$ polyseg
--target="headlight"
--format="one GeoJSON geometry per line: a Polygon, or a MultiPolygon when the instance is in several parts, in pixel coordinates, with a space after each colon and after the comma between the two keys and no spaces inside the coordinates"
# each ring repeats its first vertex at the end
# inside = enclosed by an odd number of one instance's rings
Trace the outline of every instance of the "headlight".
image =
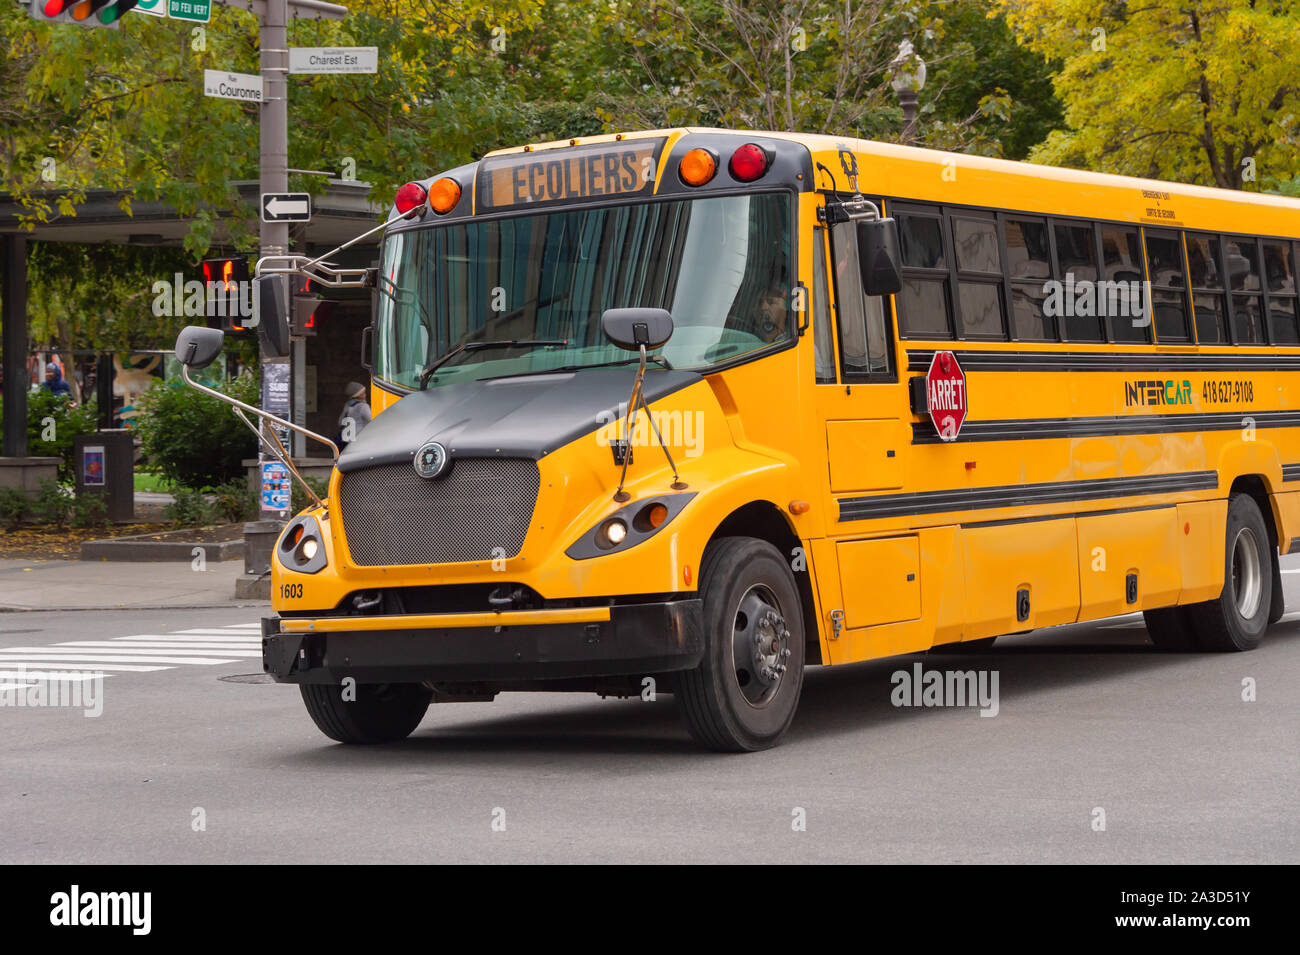
{"type": "Polygon", "coordinates": [[[575,560],[590,559],[635,546],[655,534],[672,520],[697,493],[692,492],[681,494],[667,494],[628,503],[603,519],[566,550],[566,555],[575,560]]]}
{"type": "Polygon", "coordinates": [[[310,516],[300,516],[290,521],[281,536],[276,549],[277,559],[284,568],[300,573],[316,573],[325,567],[327,563],[323,540],[323,532],[317,520],[310,516]]]}
{"type": "Polygon", "coordinates": [[[611,549],[622,543],[627,535],[627,526],[621,519],[612,519],[602,524],[596,536],[596,544],[606,549],[611,549]]]}

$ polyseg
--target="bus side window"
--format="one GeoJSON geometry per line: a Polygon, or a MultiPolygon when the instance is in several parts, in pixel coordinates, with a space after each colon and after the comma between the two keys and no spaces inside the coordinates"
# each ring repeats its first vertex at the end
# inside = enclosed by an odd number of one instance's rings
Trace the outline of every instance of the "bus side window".
{"type": "Polygon", "coordinates": [[[885,313],[885,300],[883,296],[866,296],[862,288],[855,223],[851,221],[836,224],[831,233],[831,248],[834,264],[836,313],[841,357],[841,369],[845,378],[851,377],[893,380],[890,358],[890,338],[885,313]]]}
{"type": "Polygon", "coordinates": [[[826,241],[824,229],[817,226],[814,230],[813,249],[813,315],[815,378],[817,384],[836,382],[833,336],[833,318],[831,313],[826,263],[826,241]]]}
{"type": "Polygon", "coordinates": [[[1187,290],[1183,266],[1181,232],[1156,232],[1148,230],[1145,234],[1147,266],[1152,286],[1152,302],[1157,342],[1191,342],[1192,338],[1188,327],[1187,290]]]}

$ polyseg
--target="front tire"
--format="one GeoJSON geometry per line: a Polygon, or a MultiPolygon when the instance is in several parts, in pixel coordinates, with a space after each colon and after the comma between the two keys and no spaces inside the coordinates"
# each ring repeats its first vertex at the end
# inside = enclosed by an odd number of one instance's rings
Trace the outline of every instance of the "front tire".
{"type": "Polygon", "coordinates": [[[1254,499],[1240,493],[1229,500],[1226,526],[1224,587],[1219,598],[1189,607],[1188,612],[1202,650],[1223,652],[1246,651],[1258,646],[1267,628],[1272,607],[1273,562],[1277,559],[1262,515],[1254,499]]]}
{"type": "Polygon", "coordinates": [[[774,746],[790,726],[799,699],[803,677],[805,635],[801,603],[794,575],[779,551],[765,541],[732,536],[712,543],[706,552],[700,576],[700,592],[703,603],[705,651],[699,666],[680,675],[677,691],[679,705],[690,734],[698,743],[718,751],[746,753],[774,746]]]}
{"type": "Polygon", "coordinates": [[[302,699],[310,716],[320,730],[331,739],[347,744],[372,744],[398,741],[407,737],[419,724],[426,713],[431,700],[431,693],[419,684],[355,684],[355,700],[349,689],[337,684],[300,684],[302,699]]]}

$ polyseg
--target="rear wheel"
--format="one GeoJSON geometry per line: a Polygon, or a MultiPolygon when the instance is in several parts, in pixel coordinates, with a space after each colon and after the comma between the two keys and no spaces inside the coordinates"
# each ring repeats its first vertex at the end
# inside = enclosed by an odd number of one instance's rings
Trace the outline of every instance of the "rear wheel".
{"type": "Polygon", "coordinates": [[[325,735],[339,742],[354,744],[367,744],[391,742],[406,738],[419,724],[427,711],[432,694],[420,684],[357,684],[353,687],[330,684],[300,684],[300,692],[309,715],[325,735]]]}
{"type": "Polygon", "coordinates": [[[1254,499],[1247,495],[1236,495],[1229,502],[1225,539],[1225,580],[1222,594],[1216,599],[1188,607],[1188,614],[1202,649],[1210,651],[1246,651],[1258,646],[1268,625],[1273,602],[1273,562],[1277,559],[1262,515],[1254,499]]]}
{"type": "Polygon", "coordinates": [[[700,591],[703,602],[705,653],[698,667],[679,675],[677,694],[680,707],[691,736],[704,746],[721,751],[755,751],[773,746],[787,730],[796,709],[802,685],[805,637],[801,604],[793,573],[779,551],[769,544],[754,538],[724,538],[710,545],[701,568],[700,591]]]}

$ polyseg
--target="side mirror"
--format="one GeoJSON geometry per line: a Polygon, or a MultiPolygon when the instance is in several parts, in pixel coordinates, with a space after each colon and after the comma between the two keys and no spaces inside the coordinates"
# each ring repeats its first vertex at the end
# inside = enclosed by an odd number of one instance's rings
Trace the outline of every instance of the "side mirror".
{"type": "Polygon", "coordinates": [[[253,283],[253,324],[261,329],[261,334],[268,351],[277,357],[284,357],[290,353],[290,332],[287,310],[288,288],[287,277],[281,273],[254,278],[253,283]]]}
{"type": "Polygon", "coordinates": [[[605,310],[601,317],[601,328],[606,338],[618,347],[637,352],[643,344],[648,350],[660,347],[668,341],[673,331],[673,319],[667,310],[655,308],[615,308],[605,310]]]}
{"type": "Polygon", "coordinates": [[[859,260],[863,289],[867,295],[895,294],[901,290],[901,256],[896,220],[889,218],[862,220],[856,224],[859,260]]]}
{"type": "Polygon", "coordinates": [[[187,326],[179,333],[175,346],[175,356],[183,365],[195,370],[204,368],[211,364],[223,350],[224,334],[220,329],[200,326],[187,326]]]}

